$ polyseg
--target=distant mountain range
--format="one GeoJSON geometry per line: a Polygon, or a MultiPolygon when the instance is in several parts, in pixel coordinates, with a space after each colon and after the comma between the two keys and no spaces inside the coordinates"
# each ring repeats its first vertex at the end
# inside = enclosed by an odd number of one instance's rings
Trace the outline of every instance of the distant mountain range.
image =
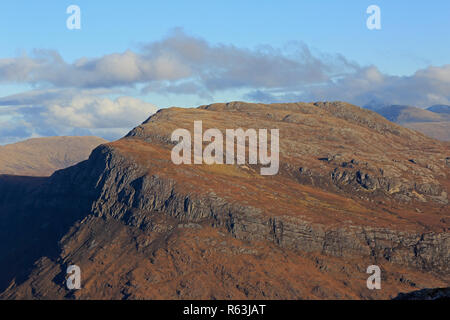
{"type": "Polygon", "coordinates": [[[450,114],[450,106],[448,105],[436,105],[429,107],[427,110],[437,113],[444,114],[450,114]]]}
{"type": "Polygon", "coordinates": [[[397,123],[403,126],[423,133],[424,134],[439,140],[446,141],[450,141],[450,106],[446,105],[435,105],[425,109],[418,108],[413,106],[400,105],[370,104],[363,107],[378,113],[390,121],[397,123]]]}
{"type": "Polygon", "coordinates": [[[86,160],[93,149],[99,145],[108,142],[101,138],[92,136],[76,137],[67,137],[55,137],[35,138],[12,144],[0,146],[0,174],[31,176],[49,176],[57,170],[69,167],[81,161],[86,160]]]}

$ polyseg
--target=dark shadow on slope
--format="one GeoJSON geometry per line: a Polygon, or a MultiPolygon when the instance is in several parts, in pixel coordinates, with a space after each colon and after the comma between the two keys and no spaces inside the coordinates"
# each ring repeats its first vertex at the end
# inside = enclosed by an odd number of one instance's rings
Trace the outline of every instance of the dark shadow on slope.
{"type": "Polygon", "coordinates": [[[74,223],[89,214],[92,201],[95,193],[91,184],[83,173],[87,160],[75,166],[58,171],[49,178],[0,175],[0,293],[4,291],[14,279],[16,284],[22,283],[27,279],[34,264],[38,259],[44,256],[54,260],[58,257],[60,252],[59,241],[69,230],[74,223]]]}
{"type": "Polygon", "coordinates": [[[407,293],[401,293],[396,297],[392,300],[450,300],[450,287],[446,288],[437,288],[423,289],[407,293]]]}

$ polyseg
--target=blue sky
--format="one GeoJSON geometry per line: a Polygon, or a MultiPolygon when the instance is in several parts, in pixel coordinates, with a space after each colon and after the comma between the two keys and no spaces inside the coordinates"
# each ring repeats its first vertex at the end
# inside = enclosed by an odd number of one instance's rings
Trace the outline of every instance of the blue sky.
{"type": "Polygon", "coordinates": [[[270,1],[264,0],[228,1],[99,1],[39,1],[17,0],[2,3],[0,13],[0,34],[3,44],[0,48],[0,57],[12,56],[23,50],[28,51],[35,48],[57,49],[65,59],[72,60],[84,56],[99,56],[107,53],[118,52],[161,38],[173,27],[182,27],[191,34],[202,37],[213,43],[229,43],[244,47],[251,47],[262,44],[281,46],[291,41],[303,41],[312,48],[331,53],[339,53],[362,64],[376,64],[381,71],[399,75],[411,74],[416,70],[429,64],[438,65],[447,63],[450,55],[450,2],[445,0],[425,1],[374,1],[350,0],[344,1],[270,1]],[[71,4],[78,4],[82,11],[82,31],[70,31],[65,27],[66,9],[71,4]],[[366,9],[371,4],[378,4],[382,11],[382,31],[370,31],[365,27],[366,9]]]}
{"type": "Polygon", "coordinates": [[[422,107],[436,103],[448,103],[450,96],[448,88],[450,76],[450,2],[444,0],[428,1],[383,0],[309,1],[241,1],[85,1],[31,1],[18,0],[1,3],[0,10],[0,123],[7,128],[0,132],[4,136],[3,143],[33,136],[86,132],[113,138],[127,131],[133,122],[142,118],[151,103],[161,108],[175,105],[184,107],[217,101],[244,100],[255,101],[344,100],[361,105],[372,100],[416,105],[422,107]],[[91,119],[95,116],[87,112],[89,108],[97,110],[101,117],[103,104],[115,109],[119,118],[121,110],[130,114],[124,101],[132,104],[132,121],[115,127],[91,119]],[[67,30],[66,25],[66,7],[76,3],[81,9],[81,30],[67,30]],[[367,7],[374,4],[381,8],[381,30],[367,30],[367,7]],[[63,116],[78,119],[59,127],[63,116]],[[27,127],[22,136],[17,136],[18,126],[27,127]],[[139,74],[134,74],[129,70],[136,64],[139,74]],[[116,100],[124,96],[139,100],[116,100]],[[192,45],[195,55],[185,49],[192,45]]]}

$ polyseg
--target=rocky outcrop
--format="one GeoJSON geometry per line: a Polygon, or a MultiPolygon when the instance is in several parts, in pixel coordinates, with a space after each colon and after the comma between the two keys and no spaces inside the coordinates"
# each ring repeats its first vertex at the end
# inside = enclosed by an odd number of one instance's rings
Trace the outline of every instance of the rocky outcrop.
{"type": "Polygon", "coordinates": [[[396,298],[395,296],[394,300],[450,300],[450,288],[437,288],[433,289],[424,289],[411,292],[407,293],[400,293],[396,298]]]}
{"type": "MultiPolygon", "coordinates": [[[[317,252],[342,258],[365,257],[372,259],[374,263],[385,261],[421,270],[439,272],[445,274],[450,271],[450,233],[437,234],[432,232],[420,233],[399,232],[385,228],[377,228],[361,226],[333,227],[312,223],[300,217],[282,216],[271,217],[262,209],[228,201],[212,193],[200,195],[182,193],[177,186],[177,181],[163,178],[132,161],[122,154],[107,146],[101,146],[93,152],[89,161],[67,171],[59,172],[52,178],[51,188],[57,184],[60,191],[65,190],[58,184],[64,182],[68,193],[78,189],[86,193],[82,198],[92,200],[91,211],[96,216],[121,220],[128,224],[144,229],[151,229],[154,214],[160,213],[175,218],[181,223],[207,222],[213,226],[225,226],[232,235],[239,239],[250,241],[271,241],[283,247],[309,252],[317,252]]],[[[61,203],[69,203],[64,196],[61,203]]]]}

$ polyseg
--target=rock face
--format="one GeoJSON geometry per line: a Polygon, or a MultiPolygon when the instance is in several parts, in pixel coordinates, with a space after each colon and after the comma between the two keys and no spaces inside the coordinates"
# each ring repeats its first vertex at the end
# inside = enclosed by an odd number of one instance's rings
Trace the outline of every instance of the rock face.
{"type": "Polygon", "coordinates": [[[448,144],[434,140],[390,122],[373,112],[340,102],[308,104],[304,103],[263,105],[235,102],[188,109],[170,108],[158,112],[122,139],[96,148],[87,160],[67,169],[58,171],[46,180],[32,181],[0,180],[0,189],[16,191],[0,196],[1,229],[10,231],[0,235],[2,276],[0,287],[2,298],[101,298],[198,298],[359,299],[381,299],[392,298],[403,292],[432,287],[446,287],[450,282],[450,212],[448,202],[450,168],[447,164],[450,149],[448,144]],[[192,131],[194,120],[202,120],[204,129],[275,128],[280,131],[280,170],[276,176],[260,176],[259,165],[174,165],[171,161],[171,133],[179,127],[192,131]],[[70,264],[79,265],[83,273],[83,289],[69,292],[64,286],[65,268],[70,264]],[[383,270],[383,290],[369,291],[365,285],[367,265],[378,264],[383,270]],[[17,243],[18,229],[29,235],[17,243]],[[27,193],[26,201],[22,201],[21,193],[27,193]],[[31,219],[37,223],[26,224],[31,219]]]}
{"type": "Polygon", "coordinates": [[[89,136],[83,137],[75,137],[57,137],[35,138],[20,142],[3,146],[0,146],[0,174],[18,175],[27,176],[49,176],[56,171],[73,165],[79,162],[87,159],[92,150],[102,143],[108,142],[102,138],[89,136]]]}
{"type": "Polygon", "coordinates": [[[407,293],[402,293],[397,296],[394,300],[450,300],[450,288],[438,288],[434,289],[424,289],[407,293]]]}

